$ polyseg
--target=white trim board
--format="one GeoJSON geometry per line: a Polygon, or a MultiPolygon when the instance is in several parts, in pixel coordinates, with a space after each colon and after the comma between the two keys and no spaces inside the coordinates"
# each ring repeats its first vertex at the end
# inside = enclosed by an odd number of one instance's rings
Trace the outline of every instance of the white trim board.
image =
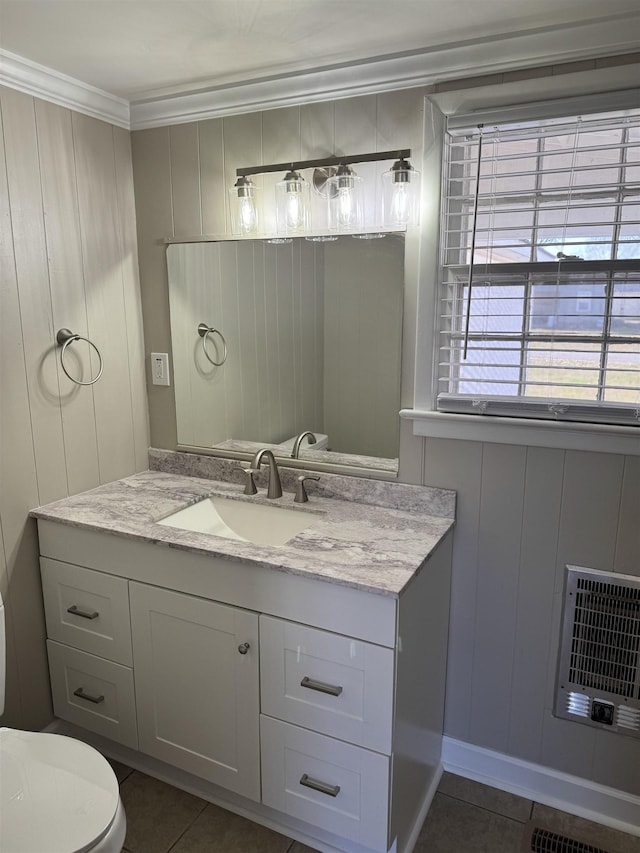
{"type": "Polygon", "coordinates": [[[130,129],[130,109],[128,101],[47,67],[0,48],[0,84],[8,87],[107,122],[126,129],[130,129]]]}
{"type": "Polygon", "coordinates": [[[423,409],[402,409],[399,414],[401,418],[413,421],[413,435],[436,438],[447,438],[486,442],[572,450],[613,453],[625,455],[640,455],[640,427],[634,427],[537,419],[439,412],[423,409]]]}
{"type": "Polygon", "coordinates": [[[640,838],[640,797],[587,780],[448,737],[444,737],[442,760],[445,770],[455,774],[616,829],[640,838]]]}

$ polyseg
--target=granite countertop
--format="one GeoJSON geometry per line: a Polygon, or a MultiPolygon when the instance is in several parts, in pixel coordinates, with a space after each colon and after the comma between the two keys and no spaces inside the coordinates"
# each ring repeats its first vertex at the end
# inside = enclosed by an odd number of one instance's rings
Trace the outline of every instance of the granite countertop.
{"type": "MultiPolygon", "coordinates": [[[[310,502],[301,506],[293,503],[293,494],[287,491],[279,500],[268,500],[261,494],[245,498],[233,466],[216,460],[218,473],[237,482],[191,476],[164,470],[147,471],[35,509],[31,514],[37,518],[196,553],[256,564],[270,569],[344,585],[383,595],[396,596],[401,593],[454,523],[455,493],[444,490],[367,481],[356,478],[324,475],[323,484],[309,483],[310,502]],[[314,524],[281,546],[266,546],[158,525],[159,520],[212,494],[272,505],[279,504],[309,514],[314,524]],[[375,498],[387,506],[374,505],[375,498]]],[[[286,489],[290,479],[283,471],[283,485],[286,489]]],[[[175,461],[170,461],[164,467],[179,467],[175,461]]],[[[195,464],[193,458],[184,464],[195,464]]]]}

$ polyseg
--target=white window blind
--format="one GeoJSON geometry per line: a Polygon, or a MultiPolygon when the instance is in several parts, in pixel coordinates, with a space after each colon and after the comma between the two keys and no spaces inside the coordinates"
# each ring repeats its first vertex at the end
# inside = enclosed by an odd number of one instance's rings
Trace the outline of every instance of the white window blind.
{"type": "Polygon", "coordinates": [[[441,312],[437,407],[441,411],[640,425],[640,110],[536,122],[450,130],[447,135],[441,244],[442,257],[441,312]]]}

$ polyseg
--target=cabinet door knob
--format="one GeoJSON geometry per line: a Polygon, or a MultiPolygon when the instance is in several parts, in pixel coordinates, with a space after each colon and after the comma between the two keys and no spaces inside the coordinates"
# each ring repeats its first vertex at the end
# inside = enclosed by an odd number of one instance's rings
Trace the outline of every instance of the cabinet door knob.
{"type": "Polygon", "coordinates": [[[246,642],[241,644],[238,647],[238,652],[243,655],[246,655],[248,651],[250,648],[250,643],[246,642]]]}

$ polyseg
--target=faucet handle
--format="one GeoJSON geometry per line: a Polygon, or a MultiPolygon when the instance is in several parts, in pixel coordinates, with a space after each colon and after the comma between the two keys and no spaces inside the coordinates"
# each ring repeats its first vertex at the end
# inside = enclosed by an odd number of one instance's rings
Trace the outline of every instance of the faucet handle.
{"type": "Polygon", "coordinates": [[[313,480],[317,481],[320,480],[320,476],[305,475],[301,475],[297,477],[294,501],[299,503],[308,502],[308,497],[306,489],[304,485],[305,480],[313,480]]]}
{"type": "Polygon", "coordinates": [[[239,464],[235,469],[243,471],[246,476],[244,491],[244,495],[252,495],[257,494],[257,489],[254,478],[254,475],[257,470],[251,467],[246,468],[239,464]]]}

